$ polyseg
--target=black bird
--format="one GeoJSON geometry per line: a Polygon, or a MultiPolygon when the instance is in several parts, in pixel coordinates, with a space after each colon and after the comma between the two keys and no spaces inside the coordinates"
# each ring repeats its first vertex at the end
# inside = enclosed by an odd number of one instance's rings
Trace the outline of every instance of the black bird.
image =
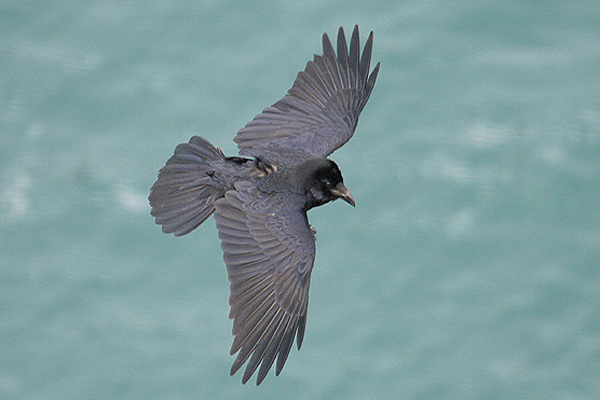
{"type": "Polygon", "coordinates": [[[369,34],[361,56],[358,29],[355,25],[348,49],[343,29],[339,29],[337,40],[337,56],[327,34],[323,35],[323,55],[314,57],[298,75],[292,87],[282,99],[266,109],[240,130],[234,139],[240,151],[240,156],[228,157],[203,138],[196,136],[176,147],[174,154],[160,171],[149,196],[152,214],[164,232],[181,236],[192,231],[214,213],[230,282],[230,316],[234,321],[231,354],[239,352],[231,368],[231,376],[250,358],[241,382],[246,383],[258,367],[257,385],[261,383],[277,357],[276,376],[282,371],[295,337],[299,349],[304,338],[310,281],[315,258],[315,236],[307,218],[307,210],[340,198],[354,206],[354,200],[344,183],[339,167],[326,157],[352,137],[359,117],[372,91],[379,69],[379,63],[370,71],[373,33],[369,34]]]}

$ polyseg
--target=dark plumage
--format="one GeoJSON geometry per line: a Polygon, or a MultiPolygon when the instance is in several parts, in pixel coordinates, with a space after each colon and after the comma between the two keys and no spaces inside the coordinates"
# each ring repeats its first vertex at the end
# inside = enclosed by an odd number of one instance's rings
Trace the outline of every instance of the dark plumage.
{"type": "Polygon", "coordinates": [[[238,132],[234,140],[240,149],[240,157],[227,157],[202,137],[192,137],[188,143],[180,144],[160,172],[150,194],[151,213],[164,232],[179,236],[189,233],[214,213],[231,287],[230,304],[234,339],[230,354],[238,353],[230,371],[232,375],[248,361],[242,382],[246,382],[259,367],[256,384],[260,384],[276,359],[276,376],[281,372],[295,338],[300,349],[304,335],[311,273],[315,257],[315,239],[306,214],[309,209],[340,198],[354,205],[354,200],[345,186],[338,166],[326,157],[350,139],[376,80],[379,64],[371,71],[372,32],[368,37],[361,56],[358,30],[355,26],[348,49],[343,29],[339,28],[336,54],[327,35],[323,35],[323,55],[314,57],[299,74],[285,97],[266,109],[238,132]]]}

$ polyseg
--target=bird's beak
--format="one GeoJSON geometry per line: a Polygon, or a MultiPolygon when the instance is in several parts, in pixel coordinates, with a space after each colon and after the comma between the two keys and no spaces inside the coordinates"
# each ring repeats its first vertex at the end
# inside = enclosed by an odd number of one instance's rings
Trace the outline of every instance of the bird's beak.
{"type": "Polygon", "coordinates": [[[336,187],[331,190],[331,193],[335,196],[342,199],[354,207],[355,206],[355,202],[352,195],[350,193],[348,189],[340,181],[340,183],[336,185],[336,187]]]}

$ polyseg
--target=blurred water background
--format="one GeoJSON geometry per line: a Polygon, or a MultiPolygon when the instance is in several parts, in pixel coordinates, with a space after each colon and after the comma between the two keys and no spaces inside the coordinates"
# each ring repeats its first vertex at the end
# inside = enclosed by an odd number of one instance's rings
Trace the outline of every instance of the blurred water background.
{"type": "Polygon", "coordinates": [[[115,1],[1,1],[0,11],[0,399],[387,399],[599,399],[600,391],[600,10],[596,1],[504,1],[454,2],[431,0],[389,1],[115,1]],[[232,321],[228,320],[228,283],[213,220],[182,239],[164,235],[151,219],[146,198],[156,175],[177,144],[198,133],[232,155],[237,153],[232,139],[239,128],[283,95],[307,60],[320,51],[323,31],[334,37],[340,25],[350,32],[354,24],[360,25],[363,42],[369,30],[375,31],[374,61],[382,61],[380,77],[353,139],[334,155],[358,204],[355,209],[340,201],[312,211],[309,218],[318,231],[316,267],[313,274],[307,331],[302,351],[293,350],[280,377],[269,376],[260,387],[229,376],[232,321]]]}

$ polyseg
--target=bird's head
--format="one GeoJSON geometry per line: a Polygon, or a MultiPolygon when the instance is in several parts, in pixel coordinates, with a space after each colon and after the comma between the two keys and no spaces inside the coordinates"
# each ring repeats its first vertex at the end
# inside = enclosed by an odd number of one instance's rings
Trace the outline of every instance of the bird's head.
{"type": "Polygon", "coordinates": [[[340,198],[355,207],[355,201],[349,191],[343,183],[343,178],[338,166],[333,161],[326,159],[321,159],[317,160],[311,160],[299,167],[304,179],[303,185],[308,197],[307,209],[322,205],[326,203],[340,198]]]}

